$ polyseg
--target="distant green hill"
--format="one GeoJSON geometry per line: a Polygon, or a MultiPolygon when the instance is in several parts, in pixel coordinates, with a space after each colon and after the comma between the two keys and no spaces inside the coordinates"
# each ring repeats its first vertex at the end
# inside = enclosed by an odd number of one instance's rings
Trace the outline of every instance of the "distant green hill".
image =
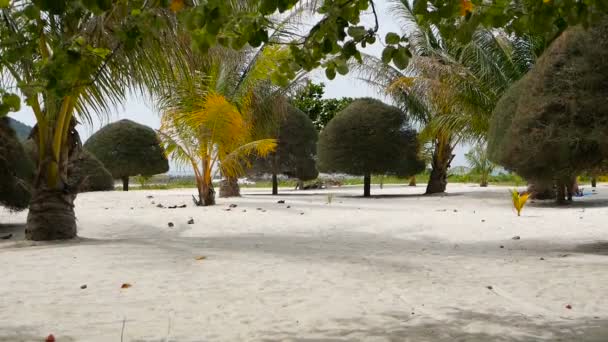
{"type": "Polygon", "coordinates": [[[9,117],[8,120],[9,120],[9,124],[13,129],[16,133],[17,137],[22,141],[27,139],[29,135],[32,128],[32,127],[29,126],[9,117]]]}

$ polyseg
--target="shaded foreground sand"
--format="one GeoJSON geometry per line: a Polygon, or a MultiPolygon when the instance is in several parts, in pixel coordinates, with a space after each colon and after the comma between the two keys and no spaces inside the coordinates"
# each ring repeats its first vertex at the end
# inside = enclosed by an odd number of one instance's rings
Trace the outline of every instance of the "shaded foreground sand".
{"type": "Polygon", "coordinates": [[[608,341],[608,186],[599,186],[597,195],[585,197],[567,208],[556,208],[544,203],[531,203],[519,218],[511,210],[507,188],[449,185],[450,196],[417,196],[424,188],[397,187],[373,188],[376,198],[359,198],[360,187],[303,192],[284,191],[280,196],[267,196],[268,190],[246,190],[242,199],[218,199],[219,206],[195,209],[190,201],[191,190],[114,192],[81,194],[76,202],[80,239],[72,242],[34,243],[22,241],[25,213],[0,212],[0,235],[14,234],[12,238],[0,241],[1,276],[0,281],[0,341],[42,341],[50,332],[60,341],[121,341],[158,341],[588,341],[608,341]],[[187,208],[169,209],[156,207],[160,202],[163,206],[187,204],[187,208]],[[328,205],[328,193],[335,194],[328,205]],[[121,290],[122,283],[133,285],[121,290]]]}

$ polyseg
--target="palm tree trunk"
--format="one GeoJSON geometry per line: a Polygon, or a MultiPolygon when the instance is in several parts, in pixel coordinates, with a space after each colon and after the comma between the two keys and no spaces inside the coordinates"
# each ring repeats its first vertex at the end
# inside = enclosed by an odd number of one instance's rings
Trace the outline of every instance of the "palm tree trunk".
{"type": "Polygon", "coordinates": [[[123,191],[129,191],[129,177],[127,176],[125,176],[120,179],[122,179],[123,187],[123,191]]]}
{"type": "Polygon", "coordinates": [[[454,157],[452,153],[452,148],[449,143],[449,139],[441,139],[437,139],[437,143],[433,152],[432,163],[431,162],[432,169],[426,190],[426,194],[442,193],[446,191],[448,171],[451,162],[454,157]]]}
{"type": "Polygon", "coordinates": [[[207,184],[202,176],[196,175],[195,177],[197,185],[198,193],[198,199],[192,195],[193,201],[196,206],[206,206],[215,205],[215,192],[213,188],[213,184],[210,182],[207,184]]]}
{"type": "Polygon", "coordinates": [[[235,177],[227,177],[226,179],[222,180],[220,187],[220,197],[223,198],[236,197],[240,197],[240,188],[238,183],[238,179],[235,177]]]}
{"type": "Polygon", "coordinates": [[[418,185],[416,183],[416,177],[415,175],[410,178],[408,186],[416,187],[414,186],[418,185]]]}
{"type": "Polygon", "coordinates": [[[77,234],[77,229],[74,208],[74,203],[75,195],[60,190],[43,187],[34,189],[27,218],[27,226],[25,232],[26,239],[40,241],[67,239],[75,238],[77,234]]]}
{"type": "Polygon", "coordinates": [[[200,206],[209,206],[214,205],[216,204],[215,197],[215,191],[212,184],[210,184],[202,187],[201,191],[199,191],[199,194],[200,206]]]}
{"type": "Polygon", "coordinates": [[[272,177],[272,195],[278,195],[278,181],[277,174],[273,172],[272,177]]]}
{"type": "MultiPolygon", "coordinates": [[[[62,142],[59,160],[55,162],[49,157],[52,152],[52,144],[50,140],[36,144],[35,157],[39,162],[36,176],[32,188],[32,196],[30,204],[25,232],[26,239],[39,241],[69,239],[76,237],[77,233],[76,219],[74,209],[74,202],[79,184],[68,184],[68,169],[69,161],[80,154],[81,148],[80,138],[75,128],[76,122],[72,119],[66,128],[62,142]],[[39,159],[41,147],[47,149],[44,159],[39,159]]],[[[32,131],[31,136],[34,141],[39,141],[38,125],[32,131]]]]}
{"type": "Polygon", "coordinates": [[[370,197],[371,195],[371,175],[370,173],[366,173],[364,176],[364,197],[370,197]]]}
{"type": "Polygon", "coordinates": [[[481,177],[480,186],[481,187],[487,187],[488,185],[488,175],[482,173],[481,177]]]}

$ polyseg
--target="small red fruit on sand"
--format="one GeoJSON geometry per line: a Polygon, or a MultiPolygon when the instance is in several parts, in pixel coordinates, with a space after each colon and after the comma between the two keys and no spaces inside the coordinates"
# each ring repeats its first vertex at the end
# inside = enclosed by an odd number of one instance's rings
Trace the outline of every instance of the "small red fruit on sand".
{"type": "Polygon", "coordinates": [[[572,309],[572,307],[569,303],[568,305],[566,305],[567,310],[568,309],[572,309]]]}
{"type": "Polygon", "coordinates": [[[52,334],[50,334],[46,337],[45,342],[54,342],[56,341],[54,335],[52,334]]]}

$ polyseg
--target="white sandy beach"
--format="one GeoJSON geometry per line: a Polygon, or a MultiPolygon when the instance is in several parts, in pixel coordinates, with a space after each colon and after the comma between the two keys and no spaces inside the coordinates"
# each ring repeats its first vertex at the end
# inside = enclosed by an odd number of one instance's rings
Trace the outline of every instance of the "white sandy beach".
{"type": "Polygon", "coordinates": [[[588,196],[563,209],[539,202],[528,204],[520,218],[513,212],[507,187],[480,188],[472,185],[448,185],[449,196],[419,197],[425,187],[392,186],[372,189],[375,198],[363,199],[361,187],[298,192],[283,189],[280,196],[268,196],[269,189],[244,190],[243,198],[218,200],[217,207],[192,207],[191,190],[88,193],[79,195],[76,208],[80,239],[70,242],[36,243],[22,241],[26,213],[11,214],[0,208],[0,235],[14,234],[9,240],[0,240],[0,341],[42,341],[50,333],[59,341],[122,341],[151,341],[608,341],[608,184],[597,187],[598,195],[588,196]],[[159,202],[165,206],[187,204],[187,208],[170,209],[155,207],[159,202]],[[328,205],[328,193],[335,194],[328,205]],[[123,283],[133,285],[121,290],[123,283]]]}

